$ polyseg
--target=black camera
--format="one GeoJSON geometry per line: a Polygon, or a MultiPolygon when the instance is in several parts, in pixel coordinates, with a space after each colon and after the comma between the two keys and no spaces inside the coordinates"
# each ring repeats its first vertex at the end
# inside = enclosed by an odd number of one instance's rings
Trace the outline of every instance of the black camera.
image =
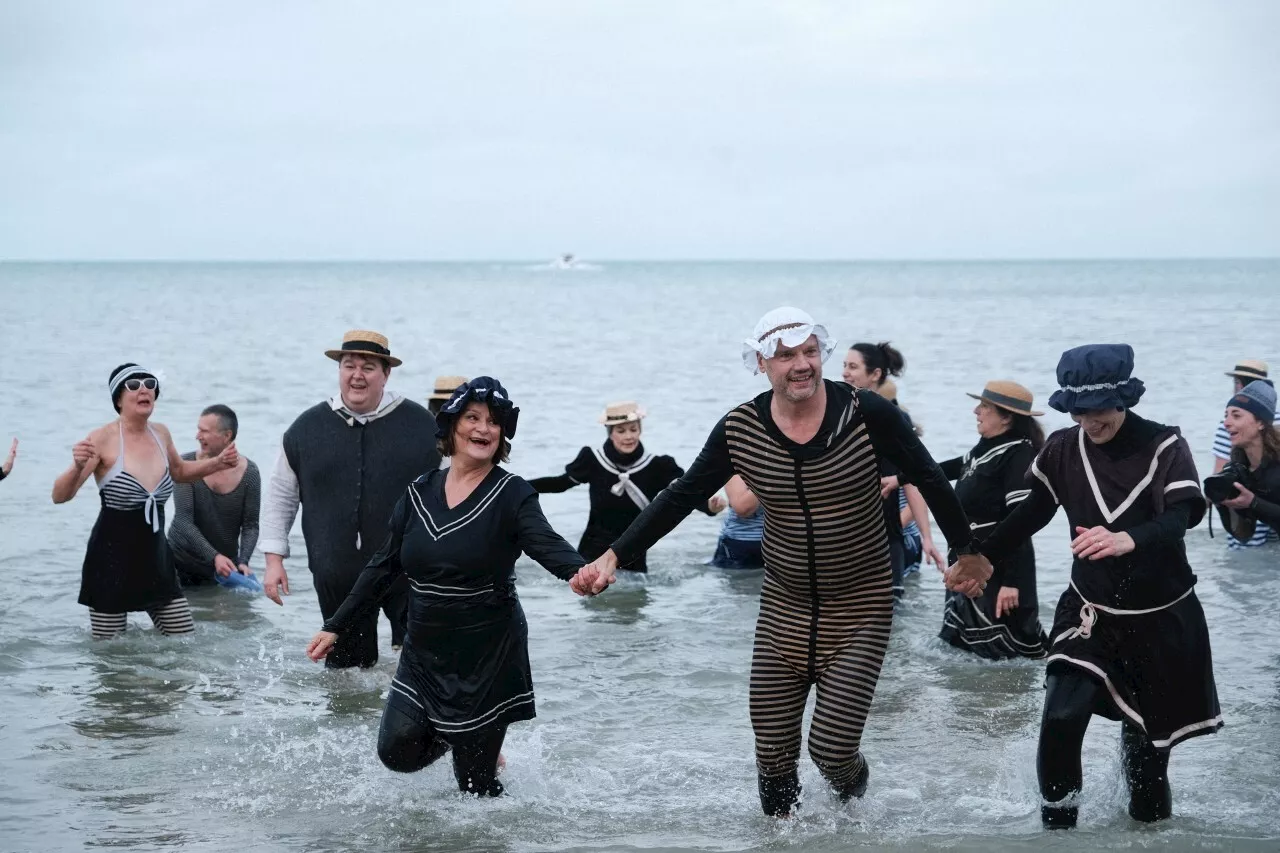
{"type": "Polygon", "coordinates": [[[1225,465],[1221,472],[1205,478],[1204,483],[1204,493],[1212,503],[1219,504],[1238,496],[1237,484],[1255,493],[1258,491],[1253,474],[1245,464],[1233,461],[1225,465]]]}

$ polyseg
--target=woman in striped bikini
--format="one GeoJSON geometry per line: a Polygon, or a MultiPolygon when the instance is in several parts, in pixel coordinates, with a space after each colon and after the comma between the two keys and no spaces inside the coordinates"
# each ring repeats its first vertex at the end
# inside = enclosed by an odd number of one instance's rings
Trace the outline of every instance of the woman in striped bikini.
{"type": "Polygon", "coordinates": [[[166,426],[149,422],[160,391],[158,378],[150,371],[129,362],[111,372],[108,387],[119,418],[95,430],[73,448],[73,464],[55,481],[52,497],[55,504],[70,501],[91,475],[96,475],[102,507],[90,537],[83,566],[79,603],[89,607],[93,639],[108,639],[125,631],[128,611],[146,611],[160,632],[169,635],[189,634],[194,628],[189,605],[181,591],[164,530],[164,506],[177,482],[193,482],[215,472],[235,467],[239,463],[234,443],[213,459],[185,462],[178,453],[166,426]]]}
{"type": "Polygon", "coordinates": [[[971,555],[969,522],[945,477],[894,405],[873,392],[822,380],[822,364],[833,348],[825,329],[797,308],[781,308],[764,315],[742,353],[748,369],[767,373],[772,389],[733,410],[718,423],[690,471],[660,494],[603,556],[580,571],[571,584],[578,594],[598,594],[614,581],[616,566],[651,546],[724,485],[734,473],[740,474],[765,509],[764,580],[750,675],[750,704],[762,807],[769,816],[788,817],[799,803],[798,765],[804,704],[813,685],[818,687],[808,749],[819,770],[842,800],[863,795],[870,774],[859,745],[889,638],[893,611],[889,547],[881,504],[879,466],[881,454],[899,466],[920,489],[952,546],[965,557],[952,570],[952,584],[968,583],[977,594],[991,571],[985,559],[971,555]]]}

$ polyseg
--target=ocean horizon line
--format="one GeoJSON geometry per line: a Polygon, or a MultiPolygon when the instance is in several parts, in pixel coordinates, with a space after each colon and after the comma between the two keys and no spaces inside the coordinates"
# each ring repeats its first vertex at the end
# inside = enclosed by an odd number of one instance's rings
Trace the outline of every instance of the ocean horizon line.
{"type": "MultiPolygon", "coordinates": [[[[1220,256],[1134,256],[1057,257],[1046,256],[903,258],[795,258],[773,257],[751,258],[701,258],[697,257],[645,258],[576,257],[577,261],[586,264],[642,265],[669,264],[733,265],[754,264],[764,265],[905,264],[1049,264],[1238,262],[1280,261],[1280,256],[1256,255],[1220,256]]],[[[550,264],[545,258],[199,258],[0,258],[0,266],[9,265],[259,265],[472,265],[487,264],[536,266],[550,264]]]]}

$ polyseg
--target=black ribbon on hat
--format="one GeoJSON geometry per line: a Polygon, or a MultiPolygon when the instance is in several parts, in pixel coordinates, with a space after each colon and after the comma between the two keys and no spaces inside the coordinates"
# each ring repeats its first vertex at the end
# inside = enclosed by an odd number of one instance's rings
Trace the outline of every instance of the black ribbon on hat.
{"type": "Polygon", "coordinates": [[[341,345],[340,349],[344,351],[353,351],[360,352],[365,351],[372,352],[389,357],[391,353],[389,349],[371,341],[346,341],[341,345]]]}
{"type": "Polygon", "coordinates": [[[498,380],[485,376],[477,377],[458,387],[436,416],[437,424],[437,437],[442,439],[448,436],[456,418],[470,402],[482,402],[487,404],[497,417],[504,438],[511,440],[515,435],[520,410],[512,402],[506,390],[498,380]]]}

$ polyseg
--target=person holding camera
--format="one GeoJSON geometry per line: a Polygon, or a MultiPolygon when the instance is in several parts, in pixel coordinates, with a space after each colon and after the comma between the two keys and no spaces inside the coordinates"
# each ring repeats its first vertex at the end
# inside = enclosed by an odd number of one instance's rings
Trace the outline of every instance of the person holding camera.
{"type": "MultiPolygon", "coordinates": [[[[1231,377],[1233,382],[1233,394],[1239,394],[1244,387],[1255,381],[1261,381],[1271,384],[1267,362],[1255,359],[1241,359],[1226,375],[1231,377]]],[[[1280,530],[1260,521],[1254,525],[1252,537],[1241,541],[1228,530],[1227,537],[1227,546],[1229,550],[1238,550],[1265,545],[1271,542],[1280,541],[1280,530]]],[[[1213,442],[1214,474],[1219,474],[1231,460],[1233,448],[1225,419],[1222,419],[1216,429],[1213,442]]],[[[1227,497],[1236,496],[1233,489],[1227,497]]]]}
{"type": "Polygon", "coordinates": [[[1230,460],[1220,472],[1205,480],[1205,493],[1217,507],[1224,526],[1237,541],[1250,542],[1256,538],[1257,529],[1265,524],[1272,530],[1280,529],[1280,430],[1275,425],[1277,394],[1270,382],[1259,380],[1246,385],[1228,401],[1225,418],[1231,449],[1230,460]]]}

